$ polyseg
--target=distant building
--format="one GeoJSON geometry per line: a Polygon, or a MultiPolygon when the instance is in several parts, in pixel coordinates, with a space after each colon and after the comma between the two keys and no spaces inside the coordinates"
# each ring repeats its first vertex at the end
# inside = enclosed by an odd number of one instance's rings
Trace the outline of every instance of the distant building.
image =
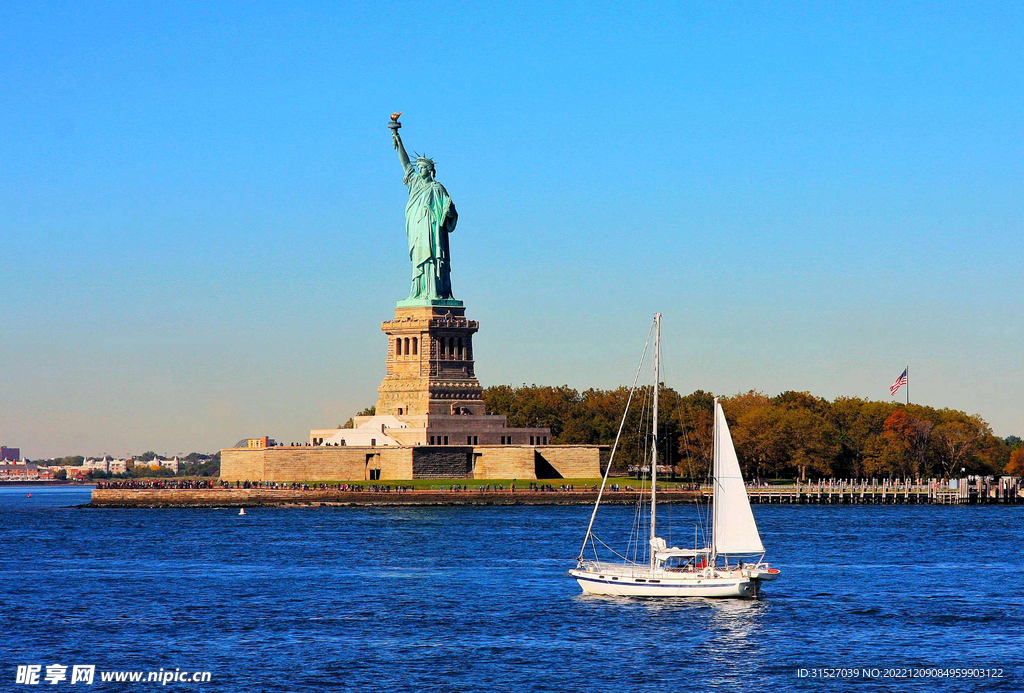
{"type": "Polygon", "coordinates": [[[133,463],[136,468],[141,467],[148,467],[155,470],[161,468],[169,469],[176,474],[179,469],[179,461],[176,456],[172,459],[162,459],[158,457],[148,461],[134,460],[133,463]]]}
{"type": "MultiPolygon", "coordinates": [[[[127,472],[127,460],[123,459],[113,459],[107,456],[103,456],[102,458],[96,459],[85,458],[80,468],[68,468],[71,469],[81,469],[83,475],[89,471],[94,470],[100,472],[114,474],[122,474],[127,472]]],[[[68,471],[70,477],[72,472],[68,471]]]]}
{"type": "Polygon", "coordinates": [[[87,467],[81,466],[62,465],[60,466],[55,466],[50,468],[56,472],[62,470],[65,472],[67,480],[84,480],[92,469],[87,467]]]}
{"type": "Polygon", "coordinates": [[[54,468],[44,467],[31,463],[0,463],[0,480],[9,481],[21,481],[52,480],[54,477],[54,468]]]}
{"type": "Polygon", "coordinates": [[[264,436],[263,437],[244,439],[235,445],[239,448],[256,449],[263,449],[276,446],[276,442],[274,439],[264,436]]]}
{"type": "Polygon", "coordinates": [[[0,446],[0,462],[16,462],[20,460],[20,448],[12,448],[4,446],[0,446]]]}

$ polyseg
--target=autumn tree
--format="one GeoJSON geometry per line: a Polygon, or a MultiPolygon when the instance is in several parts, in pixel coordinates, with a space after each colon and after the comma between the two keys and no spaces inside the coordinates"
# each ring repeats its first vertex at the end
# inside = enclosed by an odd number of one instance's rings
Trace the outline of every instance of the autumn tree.
{"type": "Polygon", "coordinates": [[[1013,476],[1024,477],[1024,447],[1021,447],[1014,450],[1010,453],[1009,462],[1006,466],[1005,471],[1007,474],[1013,476]]]}
{"type": "Polygon", "coordinates": [[[713,409],[714,396],[710,393],[700,390],[682,398],[675,413],[679,426],[680,434],[677,447],[681,472],[689,478],[701,478],[707,475],[712,463],[714,418],[713,409]]]}
{"type": "Polygon", "coordinates": [[[782,409],[765,404],[764,406],[748,408],[737,420],[731,431],[736,449],[746,476],[756,478],[768,475],[778,477],[787,470],[787,465],[790,459],[793,442],[792,432],[788,427],[787,417],[782,409]]]}
{"type": "Polygon", "coordinates": [[[919,476],[927,451],[928,438],[934,426],[932,422],[911,416],[903,409],[899,409],[887,418],[883,427],[883,446],[881,450],[880,457],[886,471],[896,476],[913,478],[919,476]]]}

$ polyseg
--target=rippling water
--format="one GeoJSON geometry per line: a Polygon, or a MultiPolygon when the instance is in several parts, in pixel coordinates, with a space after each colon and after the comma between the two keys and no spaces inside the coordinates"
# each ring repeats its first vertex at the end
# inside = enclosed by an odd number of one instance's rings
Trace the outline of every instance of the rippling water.
{"type": "MultiPolygon", "coordinates": [[[[198,691],[436,690],[818,690],[821,682],[797,677],[799,668],[1003,668],[1005,678],[967,681],[912,679],[839,682],[839,690],[1024,690],[1024,507],[754,506],[771,562],[784,572],[759,601],[641,600],[586,597],[566,574],[581,541],[590,507],[254,509],[241,518],[233,510],[95,510],[70,507],[88,500],[88,488],[0,488],[0,690],[33,690],[15,686],[15,664],[96,664],[99,670],[209,669],[211,684],[169,684],[168,689],[198,691]]],[[[678,532],[675,544],[692,537],[692,507],[673,507],[660,511],[678,532]]],[[[602,509],[602,532],[631,524],[630,508],[602,509]]],[[[97,680],[93,687],[41,685],[46,690],[115,690],[97,680]]]]}

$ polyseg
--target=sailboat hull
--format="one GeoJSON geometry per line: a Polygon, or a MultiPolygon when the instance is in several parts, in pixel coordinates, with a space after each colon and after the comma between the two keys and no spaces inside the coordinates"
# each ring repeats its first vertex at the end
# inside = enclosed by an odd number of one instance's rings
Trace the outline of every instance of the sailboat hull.
{"type": "Polygon", "coordinates": [[[656,577],[622,576],[611,576],[578,569],[569,571],[585,593],[599,595],[645,597],[757,598],[760,591],[760,581],[741,575],[719,575],[710,577],[691,573],[685,577],[667,576],[663,574],[656,577]]]}

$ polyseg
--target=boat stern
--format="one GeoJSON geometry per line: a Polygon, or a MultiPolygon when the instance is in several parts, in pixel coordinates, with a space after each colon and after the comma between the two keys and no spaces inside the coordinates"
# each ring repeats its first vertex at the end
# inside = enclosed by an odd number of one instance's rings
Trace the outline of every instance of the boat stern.
{"type": "Polygon", "coordinates": [[[774,581],[780,576],[780,570],[766,567],[754,567],[752,568],[743,569],[743,575],[748,578],[762,582],[774,581]]]}

